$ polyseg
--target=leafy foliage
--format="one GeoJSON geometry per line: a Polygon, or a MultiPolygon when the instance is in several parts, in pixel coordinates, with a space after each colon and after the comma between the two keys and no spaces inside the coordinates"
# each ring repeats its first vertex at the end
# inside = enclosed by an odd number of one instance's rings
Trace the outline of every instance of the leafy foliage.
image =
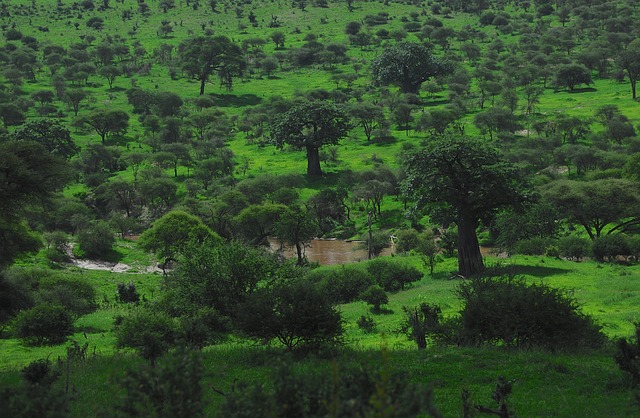
{"type": "MultiPolygon", "coordinates": [[[[325,369],[304,373],[296,372],[288,362],[276,369],[272,378],[274,388],[270,390],[261,385],[237,384],[232,392],[226,396],[220,410],[222,415],[233,418],[237,417],[266,416],[297,417],[350,417],[373,416],[398,417],[441,416],[433,404],[431,389],[422,385],[413,383],[403,374],[392,371],[383,359],[381,367],[358,367],[337,365],[332,372],[325,369]]],[[[378,359],[367,364],[380,364],[378,359]]]]}
{"type": "Polygon", "coordinates": [[[68,336],[73,334],[73,327],[74,319],[68,310],[62,306],[42,304],[34,307],[30,309],[21,311],[14,319],[12,325],[13,333],[26,344],[31,345],[56,345],[65,341],[68,336]]]}
{"type": "Polygon", "coordinates": [[[450,73],[453,70],[450,64],[433,56],[429,48],[421,44],[409,42],[400,42],[395,45],[387,47],[380,56],[373,61],[371,67],[372,76],[375,82],[382,85],[391,84],[398,85],[403,92],[410,93],[417,93],[422,83],[430,78],[450,73]]]}
{"type": "Polygon", "coordinates": [[[476,274],[484,269],[476,232],[480,220],[489,221],[498,209],[519,204],[526,198],[525,182],[516,166],[505,161],[498,150],[478,139],[452,136],[430,142],[424,150],[412,156],[408,162],[405,194],[416,198],[418,206],[452,213],[458,227],[458,262],[460,274],[467,276],[476,274]]]}
{"type": "Polygon", "coordinates": [[[289,349],[299,348],[310,349],[317,349],[323,345],[330,345],[338,343],[343,332],[341,315],[322,293],[317,290],[313,284],[303,280],[295,280],[287,283],[279,283],[270,288],[263,288],[248,296],[243,304],[239,306],[236,315],[236,322],[238,327],[244,334],[265,342],[276,340],[289,349]]]}
{"type": "Polygon", "coordinates": [[[205,373],[204,367],[200,353],[180,348],[174,352],[169,353],[158,359],[155,365],[144,365],[129,369],[118,383],[123,390],[115,415],[125,417],[141,416],[158,418],[163,417],[188,418],[195,417],[202,417],[205,404],[203,397],[202,379],[205,373]]]}
{"type": "Polygon", "coordinates": [[[525,347],[540,347],[548,349],[574,349],[578,347],[594,347],[602,345],[606,339],[592,318],[580,312],[577,302],[564,291],[539,283],[528,284],[522,279],[515,277],[479,277],[463,283],[458,287],[458,294],[463,304],[460,314],[460,336],[464,344],[479,344],[488,343],[520,348],[525,347]]]}

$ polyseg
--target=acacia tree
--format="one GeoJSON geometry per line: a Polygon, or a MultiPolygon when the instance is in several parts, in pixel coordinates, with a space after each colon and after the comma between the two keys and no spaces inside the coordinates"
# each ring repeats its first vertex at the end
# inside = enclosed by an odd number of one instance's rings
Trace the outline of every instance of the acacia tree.
{"type": "Polygon", "coordinates": [[[223,82],[230,88],[233,77],[241,74],[245,66],[241,48],[232,42],[228,37],[224,36],[209,37],[201,36],[202,37],[191,38],[182,42],[179,47],[179,52],[183,69],[189,76],[194,78],[200,82],[200,95],[204,95],[205,86],[212,74],[217,73],[223,82]]]}
{"type": "Polygon", "coordinates": [[[13,135],[13,139],[21,141],[32,141],[37,142],[44,146],[52,155],[56,155],[64,158],[68,160],[79,152],[79,148],[74,142],[68,129],[63,126],[60,122],[50,119],[41,119],[26,123],[14,131],[13,135]]]}
{"type": "Polygon", "coordinates": [[[374,82],[381,85],[395,84],[405,93],[412,93],[417,94],[422,83],[432,77],[448,74],[452,71],[452,67],[449,63],[434,56],[429,48],[421,44],[409,42],[401,42],[385,49],[381,55],[372,62],[371,69],[374,82]]]}
{"type": "Polygon", "coordinates": [[[128,127],[129,116],[126,112],[119,110],[101,110],[92,113],[88,116],[81,119],[84,124],[91,126],[100,137],[103,145],[110,135],[115,134],[124,134],[128,127]]]}
{"type": "Polygon", "coordinates": [[[321,176],[322,172],[320,164],[319,149],[326,145],[335,145],[346,136],[351,127],[348,115],[331,102],[318,100],[320,101],[306,101],[295,105],[288,111],[274,120],[271,130],[271,141],[277,148],[282,148],[286,145],[290,145],[298,149],[306,149],[308,165],[307,176],[321,176]]]}
{"type": "Polygon", "coordinates": [[[640,214],[638,210],[640,199],[635,183],[629,180],[609,178],[586,182],[566,180],[556,181],[548,185],[543,191],[546,198],[568,219],[583,226],[588,235],[592,240],[601,236],[605,230],[607,234],[618,232],[622,233],[635,228],[640,224],[640,214]]]}
{"type": "Polygon", "coordinates": [[[416,199],[418,208],[425,207],[431,210],[444,210],[453,215],[458,228],[457,241],[459,273],[464,276],[474,275],[483,271],[484,267],[476,230],[481,220],[488,221],[498,209],[515,205],[524,201],[526,197],[524,181],[514,165],[505,161],[498,150],[480,139],[457,136],[448,136],[431,142],[422,150],[410,157],[407,163],[407,175],[404,185],[404,193],[416,199]]]}

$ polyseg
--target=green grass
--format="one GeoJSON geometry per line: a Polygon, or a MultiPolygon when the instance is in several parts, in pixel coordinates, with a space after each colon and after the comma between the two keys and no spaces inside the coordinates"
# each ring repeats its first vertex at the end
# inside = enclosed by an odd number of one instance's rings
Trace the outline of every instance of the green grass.
{"type": "MultiPolygon", "coordinates": [[[[391,295],[387,314],[372,315],[365,303],[355,302],[339,306],[345,322],[346,345],[339,359],[360,364],[387,362],[390,369],[407,371],[413,381],[434,384],[435,404],[448,417],[460,416],[460,390],[467,387],[476,403],[493,406],[490,397],[498,375],[514,381],[514,389],[508,405],[520,416],[560,416],[565,417],[640,416],[639,410],[631,405],[632,393],[625,387],[625,379],[613,361],[613,347],[575,353],[551,353],[533,350],[513,351],[494,348],[429,347],[425,352],[417,352],[413,342],[396,332],[402,321],[402,306],[412,307],[422,302],[440,304],[446,316],[455,315],[461,306],[454,292],[460,279],[449,279],[456,268],[456,259],[447,259],[437,265],[433,276],[427,276],[407,290],[391,295]],[[374,333],[364,333],[354,322],[362,315],[371,315],[378,326],[374,333]],[[381,352],[387,353],[383,360],[381,352]]],[[[633,321],[640,320],[637,308],[640,302],[640,265],[623,265],[601,264],[591,261],[577,263],[550,258],[518,256],[506,259],[489,258],[489,268],[499,273],[513,272],[533,281],[541,281],[551,286],[571,290],[585,312],[595,317],[610,338],[633,335],[633,321]]],[[[157,275],[125,274],[86,270],[87,277],[96,284],[99,294],[108,295],[110,303],[103,303],[98,311],[80,318],[76,323],[76,334],[71,338],[80,344],[89,343],[88,359],[72,367],[71,380],[77,389],[72,404],[73,416],[86,416],[87,411],[110,409],[118,395],[117,381],[125,369],[141,361],[132,353],[116,351],[111,331],[114,315],[125,314],[129,307],[114,303],[115,283],[132,281],[150,301],[156,296],[161,277],[157,275]]],[[[284,353],[276,348],[265,349],[240,340],[232,339],[224,343],[204,349],[204,360],[208,372],[205,384],[227,392],[237,380],[270,384],[269,376],[284,353]]],[[[36,358],[54,359],[65,357],[67,344],[51,347],[24,347],[17,339],[0,339],[0,386],[16,384],[18,370],[36,358]]],[[[311,358],[297,361],[295,368],[327,367],[331,360],[311,358]]],[[[224,399],[211,391],[205,391],[211,415],[224,399]]],[[[406,256],[399,259],[415,266],[422,266],[419,257],[406,256]]]]}

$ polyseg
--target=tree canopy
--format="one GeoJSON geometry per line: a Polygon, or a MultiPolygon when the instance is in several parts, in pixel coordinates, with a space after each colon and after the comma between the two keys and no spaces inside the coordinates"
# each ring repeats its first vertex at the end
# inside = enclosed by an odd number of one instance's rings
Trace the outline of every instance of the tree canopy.
{"type": "Polygon", "coordinates": [[[385,49],[381,55],[372,62],[371,69],[374,82],[381,85],[393,84],[398,86],[404,93],[417,93],[422,83],[432,77],[449,74],[453,69],[451,65],[445,61],[435,57],[429,48],[421,44],[409,42],[401,42],[385,49]]]}
{"type": "Polygon", "coordinates": [[[318,176],[322,174],[320,163],[319,150],[323,146],[336,144],[347,135],[351,127],[350,121],[346,112],[336,106],[332,101],[306,101],[296,104],[288,111],[274,121],[271,128],[271,140],[274,145],[279,148],[290,145],[298,149],[305,149],[307,153],[308,164],[307,171],[308,176],[318,176]]]}
{"type": "Polygon", "coordinates": [[[416,199],[417,207],[425,207],[432,210],[440,209],[452,214],[458,227],[457,247],[459,272],[464,276],[474,275],[482,271],[484,266],[479,247],[476,230],[481,220],[488,221],[495,213],[497,209],[518,204],[526,199],[526,186],[516,166],[505,161],[498,150],[480,139],[457,136],[448,136],[428,143],[424,149],[410,157],[407,163],[407,175],[404,185],[404,192],[416,199]]]}
{"type": "Polygon", "coordinates": [[[181,64],[184,71],[191,77],[200,81],[200,95],[204,95],[205,90],[205,86],[212,74],[217,73],[220,79],[221,83],[230,89],[232,85],[233,78],[241,74],[245,66],[241,48],[235,44],[226,36],[219,36],[213,37],[201,36],[187,39],[180,44],[179,51],[181,58],[181,64]]]}

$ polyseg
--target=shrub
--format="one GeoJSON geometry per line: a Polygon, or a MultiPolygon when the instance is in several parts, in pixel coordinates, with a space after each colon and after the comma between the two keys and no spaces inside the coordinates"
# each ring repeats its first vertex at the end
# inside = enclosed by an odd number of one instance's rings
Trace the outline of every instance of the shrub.
{"type": "Polygon", "coordinates": [[[370,286],[375,283],[373,277],[364,269],[354,266],[343,265],[338,268],[327,270],[315,270],[307,274],[307,280],[315,283],[320,291],[333,303],[346,303],[354,301],[370,286]]]}
{"type": "Polygon", "coordinates": [[[52,369],[50,360],[37,360],[32,362],[21,371],[22,376],[24,380],[21,384],[14,387],[0,390],[0,416],[20,418],[32,417],[45,418],[65,418],[69,417],[68,398],[59,386],[54,384],[61,373],[52,369]]]}
{"type": "Polygon", "coordinates": [[[627,257],[631,255],[631,251],[628,244],[628,239],[626,235],[616,234],[614,235],[604,235],[597,238],[593,241],[592,250],[594,258],[599,261],[607,261],[611,262],[616,260],[619,256],[627,257]]]}
{"type": "Polygon", "coordinates": [[[3,325],[16,315],[20,310],[32,307],[34,303],[28,284],[22,280],[13,278],[6,272],[0,271],[0,331],[3,325]]]}
{"type": "Polygon", "coordinates": [[[121,283],[117,284],[116,293],[116,301],[123,303],[138,303],[140,300],[140,296],[133,282],[131,282],[128,284],[121,283]]]}
{"type": "Polygon", "coordinates": [[[38,290],[35,295],[36,301],[41,304],[60,305],[72,312],[74,315],[79,316],[95,311],[97,307],[95,287],[88,280],[83,277],[66,275],[64,276],[55,274],[44,277],[39,281],[38,290]]]}
{"type": "Polygon", "coordinates": [[[371,260],[367,265],[367,270],[373,277],[376,283],[389,292],[395,292],[400,290],[404,290],[406,284],[418,281],[422,278],[423,274],[419,270],[414,267],[397,262],[382,258],[371,260]]]}
{"type": "Polygon", "coordinates": [[[212,344],[222,339],[224,335],[231,331],[231,325],[229,319],[221,314],[213,308],[209,307],[202,307],[193,312],[179,318],[179,328],[178,332],[180,340],[189,346],[199,348],[212,344]]]}
{"type": "Polygon", "coordinates": [[[77,239],[80,250],[87,257],[102,257],[107,256],[110,254],[115,243],[115,237],[111,228],[107,222],[103,221],[98,221],[93,223],[79,232],[77,239]]]}
{"type": "Polygon", "coordinates": [[[373,333],[376,329],[376,324],[373,318],[369,316],[366,316],[362,315],[357,321],[356,319],[356,323],[360,329],[361,329],[368,333],[373,333]]]}
{"type": "Polygon", "coordinates": [[[13,324],[13,330],[15,335],[28,345],[56,345],[64,342],[68,336],[73,334],[73,318],[65,307],[58,305],[45,305],[38,305],[28,310],[20,312],[15,318],[13,324]]]}
{"type": "Polygon", "coordinates": [[[469,344],[489,343],[511,347],[526,347],[533,346],[552,349],[600,346],[605,340],[600,328],[591,317],[580,312],[577,302],[564,291],[552,288],[544,284],[527,284],[522,278],[508,277],[482,277],[462,283],[457,291],[463,305],[460,321],[460,335],[463,342],[469,344]]]}
{"type": "Polygon", "coordinates": [[[117,407],[125,416],[166,417],[184,418],[199,417],[203,416],[204,403],[202,397],[202,380],[204,376],[204,366],[199,353],[182,348],[160,358],[155,366],[149,365],[137,366],[127,371],[119,383],[123,394],[117,407]]]}
{"type": "Polygon", "coordinates": [[[418,232],[414,229],[403,229],[396,232],[397,241],[396,246],[396,252],[401,254],[403,253],[407,253],[414,249],[418,247],[418,232]]]}
{"type": "Polygon", "coordinates": [[[380,312],[381,306],[388,303],[388,298],[387,294],[383,288],[378,285],[372,285],[360,295],[361,299],[372,306],[372,312],[380,312]]]}
{"type": "Polygon", "coordinates": [[[518,241],[515,246],[515,253],[519,254],[528,255],[546,255],[547,249],[553,244],[553,240],[549,238],[535,237],[529,239],[518,241]]]}
{"type": "Polygon", "coordinates": [[[631,385],[634,387],[640,384],[640,323],[635,323],[636,330],[635,341],[630,341],[625,338],[618,339],[616,346],[616,352],[614,358],[616,363],[622,371],[628,374],[631,378],[631,385]]]}
{"type": "Polygon", "coordinates": [[[117,320],[114,330],[117,348],[134,348],[144,359],[149,360],[152,364],[172,346],[174,345],[176,338],[176,328],[173,320],[165,314],[159,311],[140,307],[131,312],[128,316],[117,320]]]}
{"type": "Polygon", "coordinates": [[[60,375],[60,373],[52,369],[50,360],[46,359],[40,359],[29,363],[26,367],[21,370],[21,375],[29,384],[36,385],[43,385],[50,386],[60,375]]]}
{"type": "Polygon", "coordinates": [[[304,280],[294,280],[294,281],[276,285],[271,289],[263,288],[248,296],[243,304],[239,306],[236,315],[236,324],[240,331],[250,337],[267,343],[273,340],[277,340],[289,350],[300,347],[313,350],[317,349],[324,345],[334,345],[340,342],[340,338],[343,332],[341,315],[333,306],[325,295],[319,291],[312,283],[304,280]]]}
{"type": "Polygon", "coordinates": [[[415,341],[419,350],[425,349],[427,345],[427,336],[437,334],[440,329],[441,310],[440,306],[423,303],[419,305],[421,306],[410,309],[406,307],[402,308],[405,315],[405,320],[401,326],[400,331],[405,334],[411,339],[415,341]]]}
{"type": "Polygon", "coordinates": [[[587,256],[591,253],[591,240],[584,238],[573,236],[562,237],[558,242],[559,255],[568,259],[578,261],[587,256]]]}

